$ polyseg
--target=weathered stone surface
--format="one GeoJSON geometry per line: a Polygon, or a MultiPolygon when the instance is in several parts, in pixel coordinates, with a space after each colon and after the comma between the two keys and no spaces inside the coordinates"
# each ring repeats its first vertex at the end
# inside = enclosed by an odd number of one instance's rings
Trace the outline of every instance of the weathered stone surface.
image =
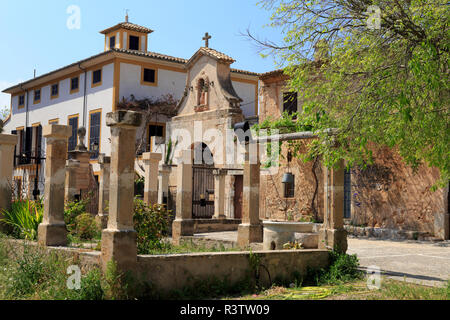
{"type": "Polygon", "coordinates": [[[263,229],[262,225],[258,224],[256,225],[244,224],[240,224],[238,228],[238,237],[237,241],[238,245],[240,248],[244,248],[249,247],[251,243],[256,243],[263,242],[263,229]]]}
{"type": "Polygon", "coordinates": [[[301,243],[303,248],[308,249],[318,249],[319,235],[318,233],[294,233],[294,241],[298,243],[301,243]]]}
{"type": "Polygon", "coordinates": [[[219,169],[214,171],[214,218],[217,219],[224,219],[226,218],[225,213],[225,183],[226,171],[219,169]]]}
{"type": "MultiPolygon", "coordinates": [[[[263,221],[264,231],[264,237],[263,246],[264,250],[282,250],[285,243],[296,241],[296,235],[301,234],[310,234],[314,233],[317,228],[316,224],[312,223],[290,222],[283,222],[263,221]]],[[[316,247],[312,247],[309,245],[311,241],[309,241],[307,245],[310,246],[307,248],[318,248],[316,247]]]]}
{"type": "Polygon", "coordinates": [[[111,127],[114,126],[119,125],[124,128],[126,127],[135,128],[139,127],[141,125],[142,121],[142,114],[138,112],[128,111],[115,111],[117,112],[108,113],[106,116],[106,124],[111,127]]]}
{"type": "MultiPolygon", "coordinates": [[[[250,258],[250,252],[220,252],[216,253],[196,254],[165,255],[155,256],[138,256],[138,267],[139,273],[146,276],[146,280],[150,281],[157,288],[158,292],[164,293],[174,290],[180,290],[192,284],[191,278],[197,281],[206,281],[212,278],[226,280],[228,284],[233,284],[243,280],[248,280],[248,274],[251,269],[249,264],[250,258]],[[147,272],[151,270],[154,272],[147,272]]],[[[324,268],[328,266],[329,262],[329,253],[324,250],[285,250],[281,251],[267,251],[252,253],[260,258],[260,263],[268,268],[268,273],[261,271],[260,284],[267,286],[271,285],[268,275],[269,272],[272,281],[276,278],[280,278],[295,281],[292,277],[295,273],[305,276],[308,268],[324,268]]]]}
{"type": "Polygon", "coordinates": [[[101,257],[103,270],[106,270],[107,264],[110,261],[114,261],[117,265],[118,270],[125,271],[131,271],[135,270],[136,266],[137,257],[136,234],[135,230],[111,230],[107,229],[102,231],[102,250],[101,257]]]}
{"type": "Polygon", "coordinates": [[[145,174],[144,197],[144,202],[149,205],[153,205],[157,203],[158,197],[158,175],[159,163],[162,159],[162,154],[158,153],[153,153],[149,152],[143,154],[143,158],[145,169],[145,174]]]}
{"type": "Polygon", "coordinates": [[[169,189],[169,181],[171,170],[172,172],[171,166],[168,166],[164,164],[163,164],[159,166],[158,185],[158,204],[164,204],[164,197],[168,197],[169,189]]]}
{"type": "MultiPolygon", "coordinates": [[[[448,212],[445,205],[447,195],[442,188],[434,192],[430,190],[439,178],[439,170],[422,165],[415,171],[406,165],[397,150],[370,144],[370,148],[373,152],[374,164],[363,170],[356,168],[351,168],[351,222],[355,225],[366,225],[372,228],[392,229],[422,232],[432,234],[444,228],[445,219],[435,224],[435,214],[441,212],[448,212]]],[[[286,169],[286,160],[287,147],[282,147],[281,169],[275,175],[261,176],[261,217],[268,219],[281,219],[286,220],[290,218],[298,221],[301,217],[313,215],[311,204],[315,188],[315,180],[312,171],[312,162],[304,163],[300,160],[294,159],[290,166],[290,170],[295,176],[295,199],[283,199],[283,187],[281,183],[281,178],[286,169]]],[[[283,110],[283,93],[289,91],[286,85],[287,76],[280,73],[275,73],[262,79],[260,106],[260,123],[269,117],[278,118],[283,110]]],[[[318,218],[322,219],[324,215],[323,198],[323,169],[320,165],[316,170],[320,186],[316,203],[318,211],[318,218]]],[[[301,142],[300,152],[307,151],[307,146],[310,141],[301,142]]],[[[299,98],[299,108],[302,104],[299,98]]]]}
{"type": "Polygon", "coordinates": [[[13,177],[13,173],[14,147],[17,143],[18,139],[17,135],[0,134],[0,219],[2,218],[1,209],[9,210],[11,206],[12,195],[12,191],[10,186],[12,182],[13,177]]]}
{"type": "Polygon", "coordinates": [[[348,249],[347,236],[347,231],[344,229],[322,229],[319,233],[319,249],[323,249],[334,250],[345,253],[348,249]]]}
{"type": "Polygon", "coordinates": [[[42,245],[51,246],[61,246],[66,244],[67,240],[67,233],[64,220],[64,202],[65,188],[66,164],[68,144],[68,139],[71,134],[71,126],[50,125],[43,128],[43,136],[48,139],[46,144],[45,179],[44,212],[43,221],[38,229],[38,243],[42,245]]]}
{"type": "Polygon", "coordinates": [[[99,189],[99,211],[96,217],[97,224],[99,225],[101,229],[107,229],[108,213],[109,194],[110,176],[110,170],[111,158],[104,154],[100,154],[98,160],[100,166],[99,189]]]}
{"type": "Polygon", "coordinates": [[[64,198],[66,203],[69,202],[74,201],[76,193],[77,194],[78,194],[80,189],[77,188],[77,170],[80,166],[80,161],[72,159],[68,159],[66,163],[66,167],[65,188],[65,196],[64,198]]]}
{"type": "Polygon", "coordinates": [[[67,231],[65,223],[55,223],[51,224],[45,223],[41,223],[38,227],[38,233],[39,237],[38,242],[40,245],[49,246],[66,246],[68,242],[67,239],[67,231]]]}
{"type": "Polygon", "coordinates": [[[137,251],[136,236],[134,229],[133,216],[134,182],[135,174],[134,170],[135,160],[135,143],[137,127],[141,124],[142,117],[141,113],[119,111],[107,114],[107,123],[111,128],[111,153],[109,209],[108,224],[107,229],[102,232],[102,269],[106,270],[109,262],[113,260],[117,263],[119,271],[133,271],[136,265],[136,255],[137,251]]]}
{"type": "Polygon", "coordinates": [[[179,245],[181,240],[182,235],[183,236],[192,236],[194,233],[194,220],[190,219],[178,219],[178,218],[173,221],[172,226],[172,234],[173,244],[175,245],[179,245]]]}

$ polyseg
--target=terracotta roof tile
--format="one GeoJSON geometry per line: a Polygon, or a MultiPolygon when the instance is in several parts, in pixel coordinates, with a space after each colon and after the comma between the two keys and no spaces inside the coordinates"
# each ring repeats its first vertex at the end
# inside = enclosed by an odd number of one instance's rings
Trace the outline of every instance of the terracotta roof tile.
{"type": "Polygon", "coordinates": [[[121,29],[125,29],[127,30],[140,32],[149,34],[153,32],[154,31],[150,29],[142,26],[127,22],[122,22],[124,23],[120,23],[112,27],[106,29],[102,31],[99,32],[102,34],[107,34],[116,30],[121,29]]]}

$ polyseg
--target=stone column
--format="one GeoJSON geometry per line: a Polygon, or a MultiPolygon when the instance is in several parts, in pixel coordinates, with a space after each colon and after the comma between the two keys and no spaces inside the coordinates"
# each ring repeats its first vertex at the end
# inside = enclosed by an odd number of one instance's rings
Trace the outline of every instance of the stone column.
{"type": "Polygon", "coordinates": [[[65,188],[65,194],[64,198],[66,203],[71,202],[75,200],[75,195],[79,193],[79,189],[77,187],[77,169],[78,169],[80,165],[80,161],[71,159],[69,159],[66,163],[66,167],[65,188]]]}
{"type": "Polygon", "coordinates": [[[0,218],[4,218],[2,217],[1,210],[8,210],[11,208],[12,196],[12,191],[11,187],[12,183],[14,166],[14,147],[17,143],[18,140],[17,135],[1,134],[0,135],[0,218]]]}
{"type": "Polygon", "coordinates": [[[226,219],[225,212],[225,184],[226,170],[218,169],[213,171],[214,177],[214,219],[226,219]]]}
{"type": "Polygon", "coordinates": [[[149,152],[143,154],[143,158],[145,169],[145,175],[144,198],[144,202],[148,205],[153,205],[157,203],[158,197],[158,173],[159,163],[162,159],[162,153],[153,153],[149,152]]]}
{"type": "Polygon", "coordinates": [[[99,209],[97,217],[96,215],[96,220],[98,224],[102,230],[107,228],[108,214],[109,193],[110,177],[110,169],[111,157],[109,157],[104,154],[99,154],[98,161],[100,166],[99,197],[99,209]]]}
{"type": "Polygon", "coordinates": [[[345,165],[343,160],[339,160],[339,169],[329,169],[324,166],[324,222],[322,227],[319,232],[319,248],[332,250],[335,249],[340,252],[345,253],[347,250],[347,233],[344,228],[344,183],[345,165]]]}
{"type": "Polygon", "coordinates": [[[71,127],[62,125],[49,125],[43,127],[43,135],[46,139],[45,183],[44,200],[44,214],[43,221],[38,228],[38,244],[48,246],[63,246],[67,245],[67,232],[64,220],[64,200],[65,186],[64,186],[66,171],[66,164],[68,144],[68,139],[71,135],[71,127]]]}
{"type": "Polygon", "coordinates": [[[247,144],[245,154],[244,172],[243,191],[242,224],[239,225],[238,232],[238,238],[237,240],[239,247],[243,248],[248,247],[251,243],[262,242],[263,240],[263,228],[259,216],[259,198],[260,176],[260,164],[258,154],[250,154],[249,149],[252,149],[247,144]]]}
{"type": "Polygon", "coordinates": [[[158,184],[159,182],[158,191],[158,204],[165,204],[164,201],[164,196],[168,198],[169,186],[169,179],[171,171],[171,166],[170,166],[163,164],[159,167],[159,171],[158,184]]]}
{"type": "Polygon", "coordinates": [[[182,236],[192,236],[194,231],[194,222],[192,219],[192,205],[193,171],[192,163],[193,159],[193,150],[185,150],[179,159],[177,169],[177,185],[176,208],[176,218],[173,222],[172,227],[172,238],[175,245],[179,244],[182,236]]]}
{"type": "Polygon", "coordinates": [[[111,261],[115,262],[119,271],[135,270],[137,260],[137,255],[136,232],[134,229],[133,216],[134,188],[135,172],[134,168],[135,158],[135,148],[136,132],[142,121],[142,114],[137,112],[125,111],[118,111],[116,112],[108,113],[106,117],[106,123],[111,129],[111,157],[110,180],[109,212],[107,229],[102,231],[101,261],[103,270],[106,271],[108,263],[111,261]]]}

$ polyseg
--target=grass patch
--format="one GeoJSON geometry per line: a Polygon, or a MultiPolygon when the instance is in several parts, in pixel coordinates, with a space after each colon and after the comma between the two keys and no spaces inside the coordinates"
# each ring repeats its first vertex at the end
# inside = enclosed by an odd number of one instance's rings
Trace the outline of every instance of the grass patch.
{"type": "Polygon", "coordinates": [[[163,241],[160,248],[149,249],[145,254],[153,255],[170,254],[184,254],[189,253],[212,252],[226,252],[241,251],[237,248],[227,248],[222,244],[218,244],[208,245],[205,243],[196,243],[190,239],[188,240],[182,240],[180,245],[173,245],[167,241],[163,241]]]}

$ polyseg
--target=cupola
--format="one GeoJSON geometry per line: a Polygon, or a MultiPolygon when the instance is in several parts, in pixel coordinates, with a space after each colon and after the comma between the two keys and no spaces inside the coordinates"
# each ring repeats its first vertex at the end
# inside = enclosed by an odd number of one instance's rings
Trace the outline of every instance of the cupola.
{"type": "Polygon", "coordinates": [[[148,28],[135,24],[129,22],[128,13],[125,18],[125,22],[123,22],[102,31],[100,33],[105,35],[105,51],[112,49],[121,49],[137,51],[147,52],[148,46],[148,35],[154,31],[148,28]]]}

